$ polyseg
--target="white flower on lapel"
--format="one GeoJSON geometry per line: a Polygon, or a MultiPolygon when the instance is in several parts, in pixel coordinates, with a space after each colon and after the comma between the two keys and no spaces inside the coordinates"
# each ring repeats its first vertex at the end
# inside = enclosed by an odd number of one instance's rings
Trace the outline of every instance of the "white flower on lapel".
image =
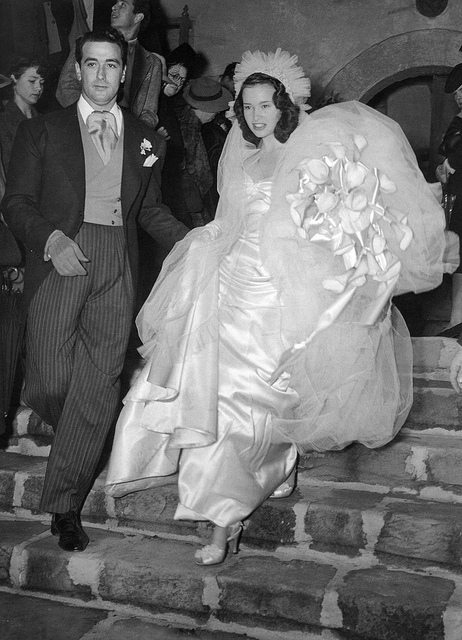
{"type": "Polygon", "coordinates": [[[145,160],[143,164],[143,167],[152,167],[154,163],[158,160],[158,157],[154,154],[150,154],[145,160]]]}
{"type": "Polygon", "coordinates": [[[148,140],[145,138],[144,138],[140,146],[140,153],[145,156],[147,151],[150,152],[152,148],[152,143],[148,140]]]}

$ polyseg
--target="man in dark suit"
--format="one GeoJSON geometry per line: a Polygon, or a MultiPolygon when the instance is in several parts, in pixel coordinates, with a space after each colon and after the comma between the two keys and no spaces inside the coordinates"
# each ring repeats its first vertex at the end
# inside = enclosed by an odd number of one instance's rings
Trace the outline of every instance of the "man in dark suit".
{"type": "MultiPolygon", "coordinates": [[[[155,128],[158,123],[157,111],[164,70],[165,60],[159,55],[145,50],[139,43],[137,38],[140,31],[146,29],[150,19],[149,0],[116,0],[111,11],[111,27],[117,29],[128,43],[128,53],[126,73],[121,104],[142,121],[149,126],[155,128]]],[[[77,100],[80,94],[80,83],[75,71],[75,52],[72,50],[60,74],[56,96],[60,104],[65,108],[77,100]]]]}
{"type": "Polygon", "coordinates": [[[160,201],[159,136],[130,114],[122,111],[116,102],[118,88],[125,75],[126,42],[116,30],[87,33],[76,44],[76,72],[83,88],[78,102],[63,110],[26,121],[19,128],[11,157],[2,209],[8,225],[27,248],[24,299],[29,303],[26,334],[26,363],[24,397],[27,404],[55,430],[41,501],[41,509],[53,513],[51,533],[59,536],[59,545],[66,550],[84,550],[89,540],[80,523],[80,511],[92,484],[107,434],[116,414],[119,397],[119,380],[131,326],[138,254],[136,221],[163,246],[171,247],[189,231],[160,201]]]}

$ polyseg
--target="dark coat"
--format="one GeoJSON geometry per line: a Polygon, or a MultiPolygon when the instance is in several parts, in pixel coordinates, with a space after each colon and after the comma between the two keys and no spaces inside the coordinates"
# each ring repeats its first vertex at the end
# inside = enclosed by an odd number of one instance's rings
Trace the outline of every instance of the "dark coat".
{"type": "MultiPolygon", "coordinates": [[[[0,113],[0,146],[1,158],[4,170],[7,171],[12,148],[17,130],[21,122],[26,121],[26,117],[17,105],[13,99],[6,104],[3,112],[0,113]]],[[[34,117],[38,115],[38,113],[33,107],[32,110],[34,117]]]]}

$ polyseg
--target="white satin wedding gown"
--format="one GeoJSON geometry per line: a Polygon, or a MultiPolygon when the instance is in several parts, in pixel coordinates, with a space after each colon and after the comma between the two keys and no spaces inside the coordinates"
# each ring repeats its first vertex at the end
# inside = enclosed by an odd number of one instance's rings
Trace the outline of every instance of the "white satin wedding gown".
{"type": "Polygon", "coordinates": [[[291,346],[280,333],[269,332],[267,328],[280,325],[280,299],[269,275],[261,265],[259,255],[259,238],[260,218],[269,209],[272,181],[254,182],[248,177],[246,187],[248,205],[243,232],[230,253],[222,262],[219,269],[218,362],[214,362],[207,349],[198,353],[188,353],[183,364],[182,379],[186,382],[174,400],[144,402],[146,385],[151,366],[149,361],[130,391],[119,420],[107,480],[110,495],[117,495],[155,485],[151,479],[157,475],[167,475],[176,471],[179,462],[179,502],[175,519],[209,520],[220,526],[226,526],[246,517],[274,491],[289,475],[296,462],[297,451],[294,443],[271,443],[271,421],[274,416],[290,420],[299,399],[297,392],[291,388],[289,376],[283,376],[271,387],[267,381],[277,366],[281,353],[291,346]],[[216,415],[209,413],[211,425],[194,425],[194,406],[208,401],[203,389],[215,385],[218,399],[216,415]],[[195,429],[210,433],[210,445],[179,449],[175,447],[175,427],[180,427],[183,417],[185,430],[192,429],[190,445],[194,445],[195,429]]]}

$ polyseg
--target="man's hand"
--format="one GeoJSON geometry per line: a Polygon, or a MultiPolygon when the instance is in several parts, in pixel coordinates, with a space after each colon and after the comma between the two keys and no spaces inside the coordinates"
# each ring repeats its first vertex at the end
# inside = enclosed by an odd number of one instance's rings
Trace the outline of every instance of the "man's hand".
{"type": "Polygon", "coordinates": [[[72,276],[85,275],[88,273],[82,264],[90,261],[82,252],[78,244],[68,237],[62,234],[48,247],[48,254],[55,268],[60,275],[65,276],[72,276]]]}
{"type": "Polygon", "coordinates": [[[462,347],[460,346],[450,366],[450,380],[452,385],[454,389],[457,393],[461,393],[462,389],[462,347]]]}
{"type": "Polygon", "coordinates": [[[157,129],[157,133],[158,133],[165,138],[166,141],[170,140],[170,136],[168,132],[165,128],[165,127],[162,126],[157,129]]]}

